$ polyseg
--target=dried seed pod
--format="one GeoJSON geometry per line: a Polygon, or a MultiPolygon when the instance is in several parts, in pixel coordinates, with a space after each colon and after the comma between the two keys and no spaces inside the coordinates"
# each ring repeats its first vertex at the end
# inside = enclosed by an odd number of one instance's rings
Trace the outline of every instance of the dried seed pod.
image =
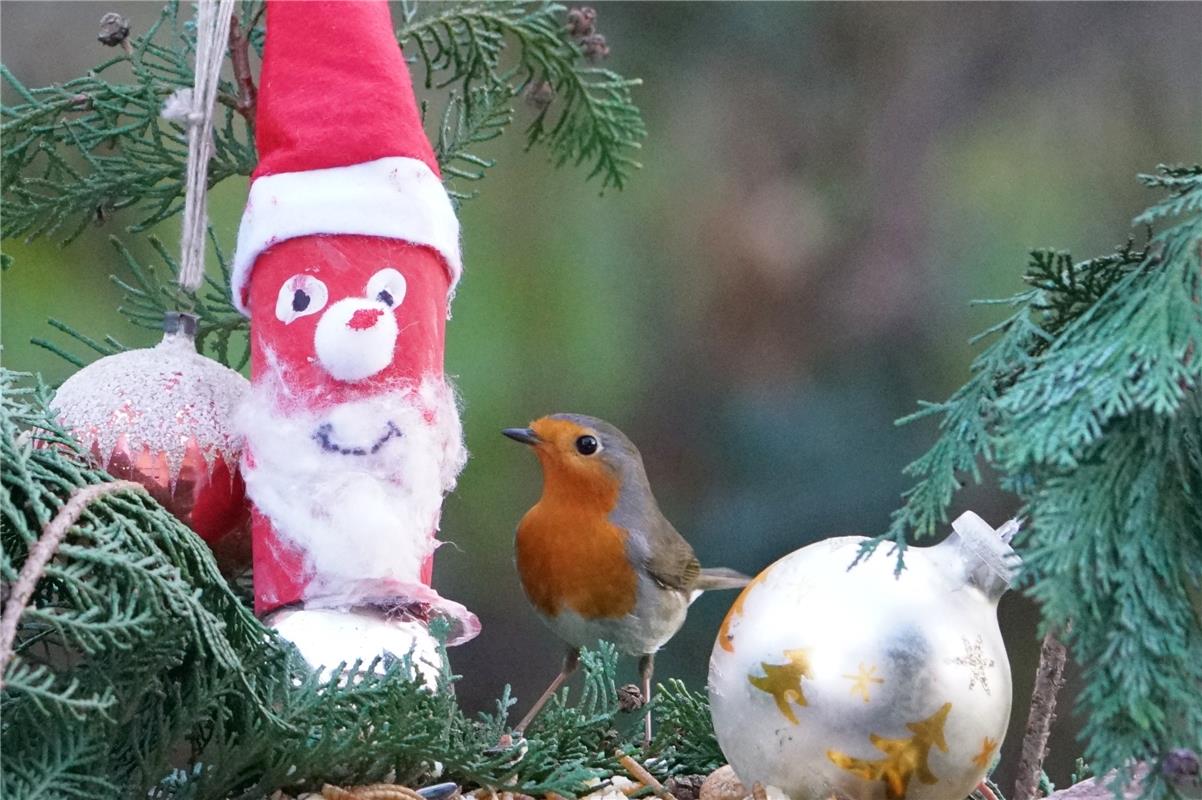
{"type": "Polygon", "coordinates": [[[569,35],[576,38],[581,38],[594,34],[597,15],[596,11],[591,7],[584,6],[570,9],[567,16],[567,27],[569,35]]]}
{"type": "Polygon", "coordinates": [[[546,109],[553,101],[555,97],[555,91],[553,85],[547,80],[530,83],[525,92],[525,96],[528,103],[539,111],[546,109]]]}
{"type": "Polygon", "coordinates": [[[626,684],[617,689],[618,706],[621,711],[628,712],[636,710],[642,707],[645,703],[641,689],[637,684],[626,684]]]}
{"type": "Polygon", "coordinates": [[[129,19],[116,12],[108,12],[101,17],[97,38],[103,45],[113,47],[124,44],[130,35],[130,23],[129,19]]]}
{"type": "Polygon", "coordinates": [[[586,59],[592,63],[595,63],[608,57],[610,53],[610,49],[606,42],[605,37],[601,34],[594,34],[581,39],[581,45],[582,51],[586,59]]]}

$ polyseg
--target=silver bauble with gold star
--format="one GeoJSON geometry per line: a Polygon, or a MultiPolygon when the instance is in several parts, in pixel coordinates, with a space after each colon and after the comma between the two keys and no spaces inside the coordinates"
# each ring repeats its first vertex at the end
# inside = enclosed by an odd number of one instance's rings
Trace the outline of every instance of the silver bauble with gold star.
{"type": "Polygon", "coordinates": [[[854,800],[963,800],[985,776],[1007,731],[1011,702],[1011,673],[996,617],[997,604],[1021,563],[1008,542],[1018,526],[1012,521],[996,530],[971,511],[956,519],[949,537],[936,546],[906,550],[904,570],[896,574],[896,557],[883,548],[851,567],[865,538],[840,536],[796,550],[760,573],[736,600],[720,630],[710,661],[709,692],[715,729],[724,754],[745,786],[777,787],[794,800],[818,800],[841,795],[854,800]]]}

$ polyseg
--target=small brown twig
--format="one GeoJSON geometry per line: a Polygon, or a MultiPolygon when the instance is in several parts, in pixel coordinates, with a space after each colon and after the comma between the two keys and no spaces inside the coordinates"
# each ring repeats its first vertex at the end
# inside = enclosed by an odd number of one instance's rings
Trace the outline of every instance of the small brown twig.
{"type": "Polygon", "coordinates": [[[619,762],[631,777],[653,790],[654,794],[663,800],[675,800],[674,796],[641,764],[633,758],[619,750],[614,753],[619,762]]]}
{"type": "MultiPolygon", "coordinates": [[[[231,107],[244,117],[253,126],[257,99],[257,91],[251,72],[249,52],[250,42],[248,33],[244,33],[235,16],[231,23],[229,34],[229,47],[235,82],[239,93],[231,107]]],[[[231,104],[227,101],[223,101],[227,105],[231,104]]]]}
{"type": "Polygon", "coordinates": [[[1066,659],[1066,647],[1049,631],[1043,639],[1026,729],[1022,743],[1015,787],[1011,800],[1036,800],[1051,726],[1054,719],[1057,695],[1064,682],[1064,670],[1066,659]]]}
{"type": "Polygon", "coordinates": [[[77,521],[87,505],[100,496],[117,491],[142,489],[140,485],[131,481],[114,481],[105,483],[88,485],[75,490],[53,518],[44,526],[38,539],[29,550],[27,557],[13,584],[0,621],[0,687],[3,687],[3,675],[15,652],[14,645],[19,621],[47,565],[56,552],[62,540],[77,521]]]}

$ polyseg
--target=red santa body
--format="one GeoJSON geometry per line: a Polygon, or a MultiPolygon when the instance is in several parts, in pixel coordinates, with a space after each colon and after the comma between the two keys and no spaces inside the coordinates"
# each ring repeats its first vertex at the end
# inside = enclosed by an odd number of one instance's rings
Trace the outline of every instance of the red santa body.
{"type": "MultiPolygon", "coordinates": [[[[461,272],[458,224],[420,118],[386,3],[268,0],[266,41],[256,120],[256,140],[260,155],[239,233],[232,282],[235,303],[251,317],[252,396],[239,415],[247,446],[242,470],[254,509],[253,535],[256,609],[278,621],[285,635],[307,636],[296,612],[309,611],[327,633],[342,620],[360,634],[364,624],[382,633],[376,639],[402,643],[435,615],[450,621],[452,645],[476,634],[479,622],[464,607],[439,596],[429,585],[441,504],[466,459],[454,393],[442,371],[448,301],[461,272]]],[[[362,653],[341,653],[340,657],[371,656],[376,645],[366,642],[362,653]]]]}

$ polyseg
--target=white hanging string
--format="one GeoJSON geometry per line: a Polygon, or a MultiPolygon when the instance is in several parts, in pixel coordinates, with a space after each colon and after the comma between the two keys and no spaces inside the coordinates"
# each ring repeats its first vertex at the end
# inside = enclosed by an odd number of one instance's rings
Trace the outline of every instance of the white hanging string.
{"type": "Polygon", "coordinates": [[[206,198],[208,165],[213,153],[212,128],[215,99],[228,42],[229,30],[236,0],[198,0],[196,26],[195,77],[192,89],[179,90],[164,103],[163,116],[184,122],[187,128],[188,149],[185,186],[185,202],[181,236],[181,260],[178,282],[187,292],[194,292],[203,281],[205,241],[207,228],[206,198]]]}

